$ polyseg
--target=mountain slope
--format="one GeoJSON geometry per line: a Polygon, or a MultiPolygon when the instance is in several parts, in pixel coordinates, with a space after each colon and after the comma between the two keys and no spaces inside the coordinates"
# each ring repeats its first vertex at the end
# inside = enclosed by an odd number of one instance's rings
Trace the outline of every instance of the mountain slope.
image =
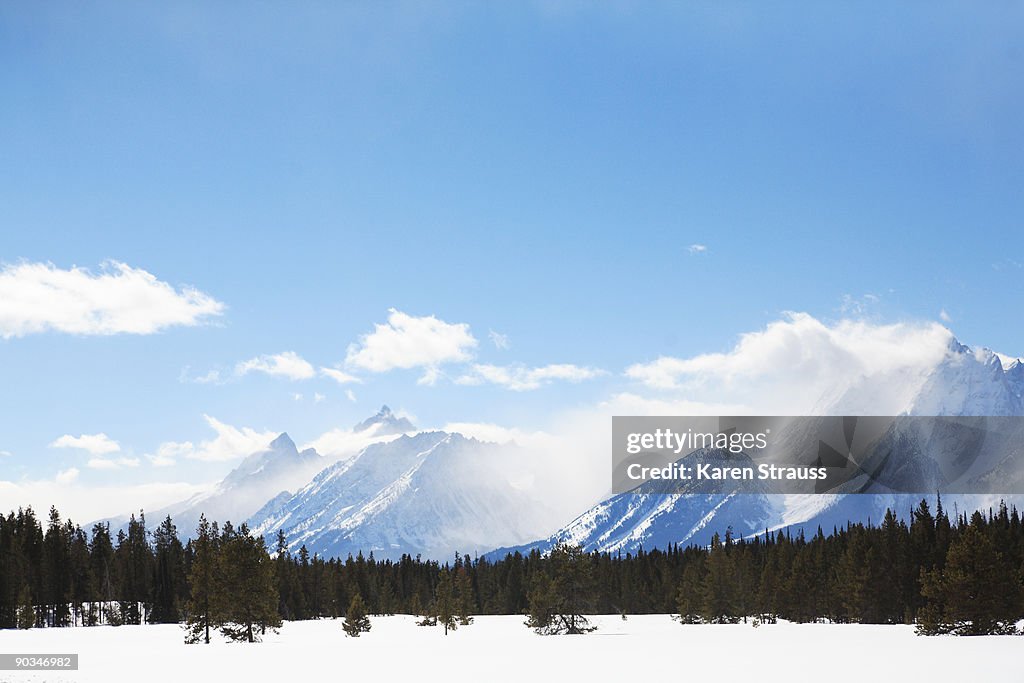
{"type": "MultiPolygon", "coordinates": [[[[737,535],[758,534],[766,529],[791,528],[813,533],[819,525],[827,531],[850,522],[879,521],[888,506],[904,519],[923,497],[928,497],[934,506],[934,495],[880,493],[849,495],[783,495],[756,493],[732,494],[710,491],[656,491],[644,485],[631,492],[617,495],[595,505],[549,537],[522,546],[497,550],[490,554],[498,557],[510,550],[548,549],[558,540],[579,544],[588,550],[611,551],[634,551],[640,547],[664,547],[671,543],[707,544],[715,532],[723,533],[730,526],[737,535]]],[[[1024,363],[1019,359],[1010,359],[986,349],[973,350],[953,340],[942,360],[926,375],[911,377],[902,374],[861,382],[857,386],[845,388],[819,410],[821,415],[870,414],[878,396],[902,396],[904,414],[944,416],[1024,416],[1024,363]]],[[[1001,496],[974,494],[942,497],[948,510],[984,509],[997,503],[1001,496]]],[[[1000,476],[1000,463],[990,455],[978,459],[982,470],[970,472],[975,477],[1000,476]]],[[[898,466],[929,467],[924,457],[898,466]]],[[[909,444],[905,452],[926,452],[922,444],[909,444]]],[[[1011,502],[1024,503],[1024,496],[1002,496],[1011,502]]]]}
{"type": "Polygon", "coordinates": [[[149,524],[157,524],[169,514],[183,537],[190,537],[198,525],[200,516],[204,513],[210,521],[238,523],[248,518],[271,498],[288,489],[293,490],[303,484],[323,466],[322,457],[313,449],[299,450],[287,433],[282,433],[263,450],[249,455],[212,490],[192,497],[184,501],[147,514],[149,524]]]}
{"type": "Polygon", "coordinates": [[[546,506],[523,488],[516,488],[517,448],[478,441],[458,434],[437,431],[402,436],[386,443],[373,444],[351,458],[327,467],[294,495],[266,506],[250,520],[251,528],[270,537],[283,530],[293,550],[305,545],[310,552],[340,557],[361,552],[380,558],[397,558],[404,553],[445,560],[456,552],[475,553],[501,543],[518,543],[535,536],[544,519],[546,506]]]}
{"type": "MultiPolygon", "coordinates": [[[[589,509],[565,527],[546,539],[516,548],[501,548],[487,554],[497,559],[514,550],[525,552],[534,549],[546,552],[557,543],[580,545],[587,551],[634,552],[641,547],[665,547],[673,543],[690,544],[707,544],[715,532],[722,533],[731,528],[736,535],[747,536],[764,531],[763,521],[777,517],[778,513],[773,507],[773,497],[765,495],[763,486],[756,482],[739,492],[733,489],[727,481],[702,481],[653,480],[642,484],[629,493],[617,495],[589,509]]],[[[749,456],[718,449],[699,449],[679,459],[676,463],[693,468],[697,460],[716,466],[752,466],[749,456]]]]}

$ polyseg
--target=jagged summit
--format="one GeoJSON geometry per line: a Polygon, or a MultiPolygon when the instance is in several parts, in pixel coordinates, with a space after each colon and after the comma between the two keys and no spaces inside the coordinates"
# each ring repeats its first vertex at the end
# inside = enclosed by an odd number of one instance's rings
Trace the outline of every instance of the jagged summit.
{"type": "MultiPolygon", "coordinates": [[[[715,490],[663,490],[673,482],[648,482],[632,492],[613,496],[593,506],[550,536],[514,549],[525,553],[535,548],[545,552],[559,540],[582,545],[587,550],[635,552],[640,548],[665,547],[672,543],[707,544],[713,534],[731,527],[736,535],[750,535],[777,528],[802,529],[810,535],[820,526],[826,529],[848,523],[880,519],[888,507],[905,517],[923,495],[880,493],[824,496],[751,493],[737,495],[715,490]]],[[[1024,416],[1024,362],[986,348],[965,346],[951,336],[946,350],[930,367],[865,378],[849,387],[842,387],[837,400],[821,402],[816,415],[839,415],[903,414],[925,416],[1024,416]]],[[[969,511],[994,503],[991,496],[943,495],[943,500],[969,511]]],[[[923,443],[900,449],[924,457],[923,443]]],[[[508,547],[490,553],[491,557],[502,557],[508,547]]],[[[1003,476],[998,464],[989,476],[1003,476]]]]}
{"type": "Polygon", "coordinates": [[[295,443],[287,433],[288,432],[283,432],[269,444],[269,449],[275,451],[282,451],[297,452],[297,447],[295,443]]]}
{"type": "Polygon", "coordinates": [[[396,416],[390,408],[385,403],[378,412],[378,413],[354,426],[354,431],[361,432],[374,428],[376,434],[381,435],[399,434],[416,431],[416,427],[407,418],[396,416]]]}
{"type": "Polygon", "coordinates": [[[323,467],[322,457],[312,447],[300,452],[290,436],[283,432],[263,448],[248,455],[211,490],[157,511],[152,517],[158,520],[169,514],[187,537],[197,527],[201,513],[211,520],[240,522],[252,515],[272,497],[284,491],[294,491],[305,483],[323,467]]]}
{"type": "Polygon", "coordinates": [[[970,347],[963,344],[954,336],[950,336],[947,345],[947,350],[951,353],[955,354],[968,353],[971,351],[970,347]]]}
{"type": "Polygon", "coordinates": [[[277,496],[247,521],[254,531],[270,538],[283,530],[293,551],[303,546],[325,557],[343,557],[361,552],[395,560],[406,554],[441,560],[457,552],[476,553],[501,544],[518,543],[534,538],[546,527],[550,514],[547,502],[531,491],[512,484],[523,478],[523,453],[515,446],[489,443],[442,431],[425,431],[371,444],[357,454],[323,469],[292,496],[277,496]]]}
{"type": "Polygon", "coordinates": [[[983,347],[973,348],[957,343],[955,348],[951,347],[950,353],[935,366],[909,403],[906,413],[914,415],[1024,415],[1024,401],[1021,397],[1024,392],[1024,375],[1012,358],[983,347]]]}

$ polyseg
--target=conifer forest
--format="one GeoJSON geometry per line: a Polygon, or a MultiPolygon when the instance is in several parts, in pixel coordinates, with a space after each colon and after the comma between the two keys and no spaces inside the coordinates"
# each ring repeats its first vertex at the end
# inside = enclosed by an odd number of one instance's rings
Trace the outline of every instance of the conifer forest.
{"type": "Polygon", "coordinates": [[[445,563],[405,555],[399,561],[377,561],[372,554],[330,559],[309,554],[303,546],[293,553],[282,533],[269,543],[246,527],[204,520],[186,541],[169,517],[149,532],[142,513],[115,533],[107,522],[94,524],[87,532],[53,508],[43,520],[29,507],[0,517],[0,628],[85,627],[106,624],[183,623],[186,642],[207,643],[214,630],[233,640],[252,642],[284,621],[347,617],[344,630],[355,636],[370,629],[370,616],[400,613],[422,615],[424,625],[443,625],[446,631],[471,624],[473,615],[522,614],[525,625],[543,634],[584,633],[592,629],[585,615],[672,613],[683,623],[804,622],[915,624],[918,634],[1013,634],[1024,615],[1024,523],[1018,510],[1002,504],[996,509],[950,517],[939,499],[932,504],[923,499],[905,522],[890,509],[878,525],[853,524],[805,535],[768,531],[752,538],[735,538],[727,528],[707,547],[676,545],[626,554],[588,553],[576,546],[558,545],[549,553],[511,553],[499,559],[455,555],[445,563]]]}

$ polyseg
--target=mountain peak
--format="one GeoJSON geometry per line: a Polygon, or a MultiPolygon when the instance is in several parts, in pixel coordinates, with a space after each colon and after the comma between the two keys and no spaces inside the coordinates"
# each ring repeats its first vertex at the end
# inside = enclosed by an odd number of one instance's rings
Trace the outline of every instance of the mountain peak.
{"type": "Polygon", "coordinates": [[[270,443],[270,449],[275,451],[284,450],[291,452],[292,451],[297,451],[296,445],[289,435],[285,432],[283,432],[270,443]]]}
{"type": "Polygon", "coordinates": [[[375,415],[361,422],[354,427],[354,431],[359,432],[365,431],[372,428],[376,428],[376,433],[380,435],[393,434],[398,434],[416,431],[416,427],[406,418],[396,416],[390,408],[385,403],[375,415]]]}
{"type": "Polygon", "coordinates": [[[955,336],[950,336],[949,340],[947,344],[948,351],[954,354],[962,354],[970,352],[970,347],[962,344],[959,341],[955,336]]]}

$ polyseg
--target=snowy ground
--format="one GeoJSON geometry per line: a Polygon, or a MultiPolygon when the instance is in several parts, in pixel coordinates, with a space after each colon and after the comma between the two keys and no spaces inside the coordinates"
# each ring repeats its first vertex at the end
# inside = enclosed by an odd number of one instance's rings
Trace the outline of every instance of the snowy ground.
{"type": "Polygon", "coordinates": [[[667,676],[692,680],[821,681],[909,680],[948,681],[1024,680],[1024,637],[928,638],[915,636],[911,627],[844,625],[681,625],[665,615],[642,615],[623,620],[618,616],[595,617],[599,630],[586,636],[538,636],[522,625],[522,617],[486,616],[444,638],[441,628],[417,627],[412,616],[373,618],[373,630],[357,639],[344,637],[340,619],[289,623],[259,644],[184,645],[182,630],[176,626],[102,627],[0,631],[0,653],[80,654],[79,672],[0,672],[0,681],[147,681],[219,681],[244,682],[295,680],[308,675],[322,675],[338,681],[350,676],[386,676],[387,680],[446,681],[471,678],[486,681],[550,680],[557,672],[568,672],[585,680],[635,680],[637,676],[667,676]]]}

